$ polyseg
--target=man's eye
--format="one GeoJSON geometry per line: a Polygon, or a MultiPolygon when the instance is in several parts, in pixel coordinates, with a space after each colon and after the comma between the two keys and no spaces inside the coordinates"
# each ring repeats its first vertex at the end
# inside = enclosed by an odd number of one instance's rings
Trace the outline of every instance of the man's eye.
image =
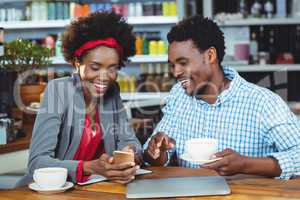
{"type": "Polygon", "coordinates": [[[180,62],[179,64],[182,66],[186,66],[188,64],[185,62],[180,62]]]}

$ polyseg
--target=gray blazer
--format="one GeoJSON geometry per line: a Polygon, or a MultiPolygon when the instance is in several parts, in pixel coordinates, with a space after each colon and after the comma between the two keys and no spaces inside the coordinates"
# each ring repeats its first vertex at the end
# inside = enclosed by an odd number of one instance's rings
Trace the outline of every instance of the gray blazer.
{"type": "MultiPolygon", "coordinates": [[[[17,186],[21,186],[27,184],[32,181],[32,176],[35,169],[46,167],[63,167],[68,169],[69,178],[72,182],[76,182],[76,171],[79,161],[72,160],[79,146],[84,126],[85,114],[85,104],[81,82],[77,73],[72,76],[53,80],[49,82],[45,91],[44,98],[36,118],[33,130],[29,153],[29,157],[27,173],[17,186]]],[[[141,156],[141,146],[134,133],[133,129],[129,127],[128,120],[120,96],[119,88],[117,84],[113,84],[109,89],[98,107],[99,111],[99,117],[103,135],[105,150],[107,154],[112,155],[113,151],[124,147],[129,144],[135,144],[137,151],[141,156]]]]}

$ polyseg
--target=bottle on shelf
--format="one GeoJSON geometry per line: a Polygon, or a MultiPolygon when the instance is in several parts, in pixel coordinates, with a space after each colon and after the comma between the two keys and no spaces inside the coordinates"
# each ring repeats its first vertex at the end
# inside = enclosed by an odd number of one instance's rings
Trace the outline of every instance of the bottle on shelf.
{"type": "Polygon", "coordinates": [[[245,1],[247,0],[240,0],[239,5],[239,13],[241,13],[244,19],[245,18],[246,18],[248,14],[247,10],[247,6],[245,1]]]}
{"type": "Polygon", "coordinates": [[[133,17],[136,16],[136,8],[135,3],[129,3],[128,6],[128,15],[129,17],[133,17]]]}
{"type": "Polygon", "coordinates": [[[269,42],[268,46],[269,50],[269,60],[270,64],[274,64],[276,59],[276,55],[275,42],[275,34],[273,29],[271,29],[269,33],[269,42]]]}
{"type": "Polygon", "coordinates": [[[300,1],[298,0],[291,0],[293,1],[289,1],[290,5],[291,9],[290,7],[291,12],[291,16],[295,18],[296,18],[300,17],[300,1]]]}
{"type": "Polygon", "coordinates": [[[169,3],[170,12],[170,16],[177,16],[177,5],[175,1],[173,1],[169,3]]]}
{"type": "Polygon", "coordinates": [[[257,64],[258,62],[258,44],[256,36],[256,34],[254,31],[251,35],[250,46],[250,64],[257,64]]]}
{"type": "Polygon", "coordinates": [[[161,83],[161,91],[164,92],[169,92],[174,84],[175,84],[175,79],[172,78],[170,73],[168,64],[164,64],[163,67],[163,75],[161,83]]]}
{"type": "Polygon", "coordinates": [[[300,63],[300,25],[296,26],[296,30],[295,30],[296,32],[295,35],[296,33],[295,37],[296,35],[295,40],[295,46],[294,55],[295,61],[296,63],[300,63]]]}
{"type": "Polygon", "coordinates": [[[140,66],[140,74],[137,80],[137,92],[146,92],[146,88],[145,85],[147,77],[147,65],[144,63],[143,62],[140,66]]]}
{"type": "Polygon", "coordinates": [[[69,19],[70,19],[70,14],[69,9],[70,9],[69,5],[70,6],[69,2],[63,2],[63,18],[64,20],[69,19]]]}
{"type": "Polygon", "coordinates": [[[143,12],[143,16],[154,16],[154,6],[153,2],[149,1],[151,2],[146,2],[142,4],[143,12]]]}
{"type": "Polygon", "coordinates": [[[170,7],[168,2],[164,1],[162,5],[163,16],[170,16],[171,11],[170,13],[170,7]]]}
{"type": "Polygon", "coordinates": [[[43,1],[39,2],[39,20],[42,20],[43,21],[47,20],[48,16],[48,8],[47,3],[46,1],[43,1]]]}
{"type": "Polygon", "coordinates": [[[122,75],[118,76],[117,82],[119,83],[120,91],[123,92],[129,92],[130,90],[130,78],[127,76],[120,76],[122,75]]]}
{"type": "Polygon", "coordinates": [[[129,91],[127,92],[132,92],[130,93],[136,92],[136,87],[137,89],[136,84],[137,81],[135,76],[130,76],[128,80],[129,81],[128,84],[129,88],[128,86],[129,91]]]}
{"type": "Polygon", "coordinates": [[[142,55],[143,53],[143,39],[141,35],[139,33],[136,37],[135,45],[136,51],[136,55],[142,55]]]}
{"type": "Polygon", "coordinates": [[[90,8],[89,4],[83,4],[82,9],[82,14],[83,16],[87,16],[90,12],[90,8]]]}
{"type": "Polygon", "coordinates": [[[149,43],[149,54],[152,55],[157,55],[158,53],[158,42],[155,40],[150,40],[149,43]]]}
{"type": "Polygon", "coordinates": [[[165,55],[166,53],[166,46],[164,41],[163,40],[159,40],[157,44],[158,47],[156,48],[158,48],[157,53],[159,55],[165,55]]]}
{"type": "Polygon", "coordinates": [[[186,10],[187,16],[193,16],[197,14],[197,10],[199,7],[197,4],[197,0],[189,0],[188,2],[187,0],[186,10]]]}
{"type": "Polygon", "coordinates": [[[286,0],[276,0],[276,16],[281,18],[285,18],[287,15],[287,4],[286,0]]]}
{"type": "Polygon", "coordinates": [[[258,43],[259,53],[260,51],[264,51],[266,50],[265,47],[265,40],[266,42],[264,26],[260,26],[259,29],[259,34],[258,43]]]}
{"type": "Polygon", "coordinates": [[[156,85],[155,80],[155,73],[153,63],[149,63],[151,64],[148,64],[148,73],[145,84],[146,90],[148,92],[157,92],[159,90],[159,86],[156,85]]]}
{"type": "Polygon", "coordinates": [[[269,64],[269,58],[270,60],[269,53],[270,52],[260,51],[258,55],[258,61],[260,65],[264,65],[269,64]]]}
{"type": "Polygon", "coordinates": [[[56,16],[55,18],[56,13],[55,8],[56,10],[55,2],[49,2],[48,5],[48,20],[55,20],[56,16]]]}
{"type": "Polygon", "coordinates": [[[158,91],[161,91],[161,86],[163,74],[162,75],[162,70],[161,63],[157,63],[156,65],[155,63],[155,69],[156,73],[155,74],[155,78],[154,80],[156,87],[157,85],[158,91]]]}
{"type": "Polygon", "coordinates": [[[121,75],[118,75],[116,82],[118,83],[120,90],[120,92],[123,92],[123,84],[121,75]]]}
{"type": "Polygon", "coordinates": [[[143,16],[143,10],[142,3],[141,2],[137,2],[136,4],[135,2],[135,16],[139,17],[142,16],[143,16]]]}
{"type": "Polygon", "coordinates": [[[272,18],[273,16],[274,7],[273,3],[269,0],[267,0],[265,4],[264,5],[264,9],[266,13],[266,17],[268,18],[272,18]]]}
{"type": "Polygon", "coordinates": [[[124,92],[130,92],[130,77],[129,76],[125,76],[123,80],[124,82],[124,92]]]}
{"type": "Polygon", "coordinates": [[[255,0],[255,1],[251,8],[251,13],[252,17],[261,17],[261,11],[262,7],[261,3],[257,0],[255,0]]]}
{"type": "MultiPolygon", "coordinates": [[[[31,15],[32,11],[32,8],[31,3],[27,3],[25,9],[25,20],[31,21],[32,19],[32,13],[31,15]]],[[[1,20],[2,17],[0,16],[0,20],[0,21],[4,21],[5,20],[1,20]]],[[[0,14],[1,15],[3,14],[0,14]]]]}
{"type": "Polygon", "coordinates": [[[61,39],[61,35],[59,35],[56,40],[55,47],[55,56],[58,57],[62,57],[62,51],[61,46],[62,44],[61,39]]]}
{"type": "Polygon", "coordinates": [[[148,55],[149,53],[149,42],[147,36],[146,38],[146,34],[144,34],[143,37],[142,50],[144,55],[148,55]]]}
{"type": "Polygon", "coordinates": [[[31,20],[34,21],[38,21],[39,19],[39,11],[40,13],[39,8],[39,2],[37,2],[33,1],[31,4],[31,20]]]}
{"type": "Polygon", "coordinates": [[[127,17],[128,15],[128,4],[123,4],[122,11],[122,15],[127,17]]]}
{"type": "Polygon", "coordinates": [[[74,19],[76,16],[75,11],[76,7],[76,3],[74,2],[70,2],[69,9],[69,15],[71,19],[74,19]]]}
{"type": "Polygon", "coordinates": [[[75,18],[78,18],[83,16],[82,13],[82,6],[79,4],[75,3],[73,12],[72,16],[75,18]]]}
{"type": "Polygon", "coordinates": [[[104,9],[106,11],[111,11],[112,9],[112,3],[105,3],[104,6],[105,4],[104,9]]]}
{"type": "Polygon", "coordinates": [[[64,18],[64,3],[59,1],[55,3],[56,7],[55,12],[56,10],[56,20],[63,20],[64,18]]]}
{"type": "Polygon", "coordinates": [[[155,2],[154,5],[154,15],[157,16],[162,16],[163,14],[162,6],[162,2],[155,2]]]}
{"type": "Polygon", "coordinates": [[[112,6],[112,10],[116,13],[122,15],[122,8],[121,4],[115,3],[117,4],[113,4],[112,6]]]}

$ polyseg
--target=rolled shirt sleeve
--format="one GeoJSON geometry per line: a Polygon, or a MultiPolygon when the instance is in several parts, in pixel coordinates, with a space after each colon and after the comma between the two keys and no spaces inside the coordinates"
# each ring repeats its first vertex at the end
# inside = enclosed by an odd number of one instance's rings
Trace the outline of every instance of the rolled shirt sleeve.
{"type": "Polygon", "coordinates": [[[266,134],[266,136],[268,143],[274,145],[277,151],[278,152],[270,153],[267,156],[275,158],[278,162],[282,171],[281,175],[275,178],[284,179],[289,179],[296,173],[300,173],[300,125],[299,121],[295,115],[291,112],[289,108],[283,100],[277,95],[277,98],[269,99],[265,104],[265,108],[263,113],[262,122],[262,126],[263,130],[266,134]]]}

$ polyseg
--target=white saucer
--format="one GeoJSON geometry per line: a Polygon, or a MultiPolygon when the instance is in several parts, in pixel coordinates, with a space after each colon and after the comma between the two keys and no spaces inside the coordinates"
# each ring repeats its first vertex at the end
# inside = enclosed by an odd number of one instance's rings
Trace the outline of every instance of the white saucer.
{"type": "Polygon", "coordinates": [[[63,187],[55,189],[46,189],[40,188],[40,186],[34,182],[30,184],[29,183],[29,188],[32,190],[36,191],[43,194],[50,194],[61,193],[73,187],[75,185],[71,182],[66,182],[66,183],[63,187]]]}
{"type": "Polygon", "coordinates": [[[207,160],[193,160],[187,153],[183,153],[180,157],[182,159],[189,162],[196,164],[202,165],[208,163],[210,163],[221,159],[223,158],[218,158],[207,160]]]}

